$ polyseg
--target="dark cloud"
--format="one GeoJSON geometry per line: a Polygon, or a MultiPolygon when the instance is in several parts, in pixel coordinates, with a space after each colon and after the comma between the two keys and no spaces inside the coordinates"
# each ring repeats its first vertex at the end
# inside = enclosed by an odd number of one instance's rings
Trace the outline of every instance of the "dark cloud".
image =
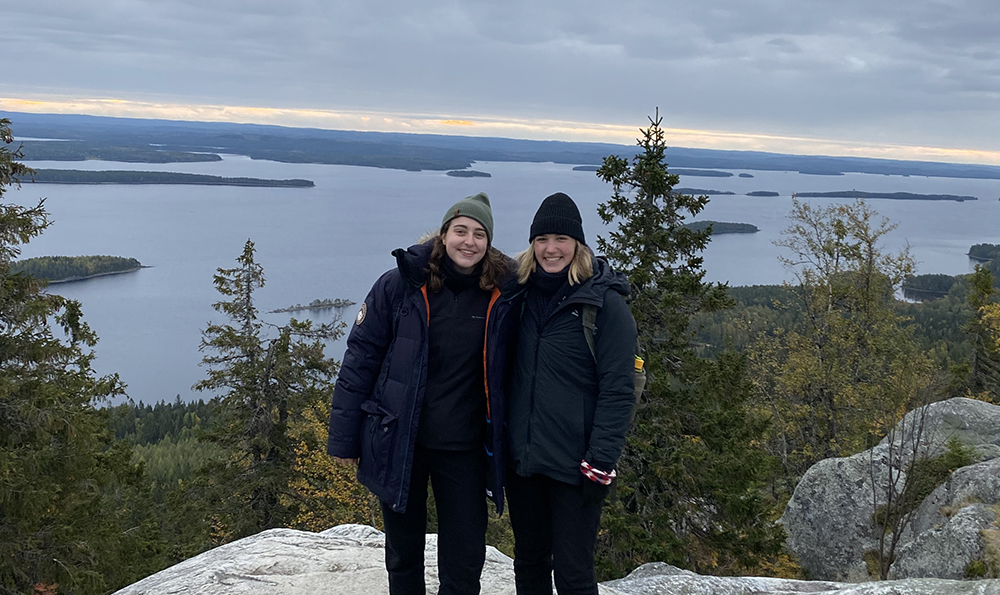
{"type": "Polygon", "coordinates": [[[10,65],[4,83],[13,89],[169,98],[241,105],[442,113],[468,117],[483,115],[577,119],[624,124],[640,122],[655,105],[664,108],[671,126],[853,138],[857,134],[875,134],[903,143],[981,146],[1000,134],[1000,120],[994,110],[1000,84],[998,68],[1000,17],[991,0],[922,1],[726,0],[716,2],[556,0],[467,1],[223,0],[35,0],[5,7],[3,46],[10,65]],[[921,121],[952,121],[950,126],[918,126],[921,121]]]}

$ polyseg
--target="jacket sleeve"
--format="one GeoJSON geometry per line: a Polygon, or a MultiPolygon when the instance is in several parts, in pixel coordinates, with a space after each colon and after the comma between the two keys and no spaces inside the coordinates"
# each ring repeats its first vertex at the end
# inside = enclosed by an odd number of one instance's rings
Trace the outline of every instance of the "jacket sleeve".
{"type": "Polygon", "coordinates": [[[598,396],[593,426],[585,459],[597,468],[608,471],[615,466],[623,448],[634,401],[634,353],[637,335],[636,326],[630,311],[621,294],[609,289],[596,319],[595,352],[597,362],[598,396]]]}
{"type": "Polygon", "coordinates": [[[401,286],[398,270],[391,270],[383,275],[375,284],[365,299],[363,306],[364,315],[359,314],[352,327],[347,342],[347,348],[339,371],[332,398],[327,449],[329,455],[344,458],[357,458],[360,453],[360,432],[364,414],[360,405],[372,395],[393,336],[393,321],[396,304],[393,296],[401,286]]]}

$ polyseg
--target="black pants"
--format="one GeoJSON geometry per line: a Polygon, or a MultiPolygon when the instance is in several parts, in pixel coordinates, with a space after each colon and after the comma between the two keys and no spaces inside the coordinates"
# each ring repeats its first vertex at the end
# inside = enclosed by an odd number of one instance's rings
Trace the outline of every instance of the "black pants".
{"type": "Polygon", "coordinates": [[[421,595],[425,593],[424,570],[424,554],[427,517],[427,484],[430,477],[435,498],[438,517],[438,564],[441,595],[474,595],[480,593],[480,577],[485,559],[485,535],[487,524],[486,475],[485,455],[481,448],[468,451],[450,451],[426,449],[418,446],[415,451],[407,505],[404,513],[393,512],[385,503],[381,505],[386,535],[386,565],[389,575],[390,595],[421,595]]]}
{"type": "Polygon", "coordinates": [[[581,594],[596,595],[598,591],[594,566],[594,551],[601,512],[601,503],[588,504],[583,501],[581,486],[568,484],[540,475],[524,478],[508,468],[506,492],[509,513],[515,539],[515,555],[514,564],[516,591],[518,595],[552,595],[552,574],[554,569],[556,587],[559,595],[581,594]]]}

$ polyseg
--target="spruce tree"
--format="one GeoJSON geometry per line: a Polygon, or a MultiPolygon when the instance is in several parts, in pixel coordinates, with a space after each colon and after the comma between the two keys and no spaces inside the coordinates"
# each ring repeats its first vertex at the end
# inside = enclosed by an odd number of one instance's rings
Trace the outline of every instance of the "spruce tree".
{"type": "Polygon", "coordinates": [[[598,247],[616,269],[625,273],[631,284],[630,306],[639,330],[639,346],[647,371],[647,403],[639,410],[620,460],[617,497],[605,510],[598,545],[598,568],[603,577],[618,576],[645,562],[664,561],[703,573],[737,573],[759,568],[766,558],[776,555],[783,535],[774,527],[760,489],[769,458],[756,446],[765,424],[749,407],[750,389],[742,356],[729,352],[713,361],[698,357],[691,345],[691,317],[697,313],[715,311],[731,305],[724,286],[705,282],[702,254],[712,230],[693,230],[682,225],[704,208],[709,199],[675,193],[678,176],[669,173],[664,155],[666,147],[658,111],[638,141],[641,151],[631,160],[609,155],[597,175],[613,185],[613,196],[597,209],[603,221],[616,226],[607,236],[598,238],[598,247]]]}
{"type": "MultiPolygon", "coordinates": [[[[30,593],[36,589],[73,593],[101,593],[120,588],[163,566],[158,530],[149,513],[148,492],[141,467],[134,465],[127,445],[114,443],[104,415],[96,405],[124,391],[116,375],[97,377],[91,366],[96,336],[83,321],[80,303],[44,291],[43,283],[23,273],[12,273],[11,263],[20,253],[21,246],[40,234],[50,224],[42,201],[29,207],[0,203],[0,593],[30,593]]],[[[19,149],[7,147],[13,143],[9,120],[0,118],[0,196],[33,172],[16,160],[23,157],[19,149]]]]}
{"type": "Polygon", "coordinates": [[[967,333],[972,346],[972,352],[969,363],[968,388],[973,394],[990,400],[995,403],[1000,403],[1000,345],[996,344],[997,332],[995,317],[998,306],[996,301],[997,291],[994,286],[994,277],[989,268],[983,265],[977,265],[973,274],[969,276],[969,289],[967,300],[972,310],[972,316],[962,329],[967,333]]]}
{"type": "Polygon", "coordinates": [[[213,281],[223,299],[212,306],[229,321],[210,325],[204,330],[201,348],[206,354],[202,362],[209,367],[208,377],[195,385],[195,389],[215,392],[217,397],[212,426],[205,437],[222,448],[226,458],[208,465],[192,490],[210,506],[203,513],[211,528],[211,545],[250,535],[266,529],[288,526],[321,503],[307,496],[315,478],[299,462],[326,448],[325,429],[309,422],[325,413],[338,363],[324,355],[324,342],[341,336],[344,326],[340,321],[314,326],[311,322],[292,319],[287,325],[267,327],[259,317],[254,293],[266,283],[262,267],[255,260],[255,245],[248,239],[234,269],[219,269],[213,281]]]}

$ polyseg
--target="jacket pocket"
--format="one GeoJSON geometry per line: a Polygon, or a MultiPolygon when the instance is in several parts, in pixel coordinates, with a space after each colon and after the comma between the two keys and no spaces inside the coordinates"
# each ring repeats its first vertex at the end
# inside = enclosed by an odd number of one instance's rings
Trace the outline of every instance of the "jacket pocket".
{"type": "Polygon", "coordinates": [[[373,400],[368,400],[361,403],[361,408],[366,414],[363,424],[362,436],[361,459],[360,463],[365,469],[365,474],[375,479],[378,484],[385,485],[391,469],[393,448],[397,425],[397,416],[373,400]]]}

